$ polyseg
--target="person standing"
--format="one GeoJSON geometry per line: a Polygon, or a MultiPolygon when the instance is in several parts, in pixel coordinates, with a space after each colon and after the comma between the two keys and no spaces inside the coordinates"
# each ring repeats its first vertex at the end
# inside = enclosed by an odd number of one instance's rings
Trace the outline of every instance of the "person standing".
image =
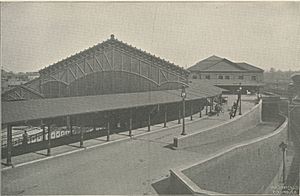
{"type": "Polygon", "coordinates": [[[27,149],[28,139],[28,135],[26,130],[25,129],[23,136],[23,140],[22,141],[24,151],[25,153],[27,149]]]}

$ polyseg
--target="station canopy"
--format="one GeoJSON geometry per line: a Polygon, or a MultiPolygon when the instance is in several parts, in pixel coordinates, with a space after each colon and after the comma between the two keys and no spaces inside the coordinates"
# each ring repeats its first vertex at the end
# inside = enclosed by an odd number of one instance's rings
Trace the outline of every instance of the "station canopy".
{"type": "MultiPolygon", "coordinates": [[[[85,114],[90,113],[123,109],[133,108],[152,105],[179,102],[182,100],[181,95],[181,89],[176,90],[152,91],[134,93],[112,94],[89,96],[70,97],[42,99],[37,99],[20,101],[2,102],[2,124],[17,123],[32,120],[46,119],[71,115],[85,114]]],[[[222,93],[222,89],[209,84],[198,84],[196,85],[191,85],[186,90],[187,97],[186,98],[187,101],[201,99],[215,96],[222,93]]]]}

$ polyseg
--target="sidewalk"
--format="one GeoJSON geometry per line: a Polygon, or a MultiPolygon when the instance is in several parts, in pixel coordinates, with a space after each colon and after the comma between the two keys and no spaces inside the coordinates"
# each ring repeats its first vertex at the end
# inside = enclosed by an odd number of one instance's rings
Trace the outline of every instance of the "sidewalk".
{"type": "MultiPolygon", "coordinates": [[[[173,137],[178,135],[181,131],[182,124],[178,124],[177,120],[167,122],[167,127],[165,128],[163,127],[163,123],[151,126],[151,131],[149,132],[147,131],[147,127],[139,128],[132,131],[132,137],[129,137],[128,131],[124,132],[111,134],[109,143],[106,140],[106,136],[102,136],[100,137],[87,140],[84,140],[83,145],[84,147],[81,148],[78,142],[51,148],[51,156],[46,156],[47,149],[12,157],[12,162],[13,166],[5,166],[6,159],[1,159],[2,165],[2,170],[6,170],[11,168],[18,167],[45,160],[78,152],[83,150],[111,144],[118,142],[132,139],[146,135],[150,135],[159,132],[163,132],[166,134],[163,136],[158,136],[161,138],[155,138],[156,141],[160,140],[167,143],[171,144],[173,141],[173,137]],[[175,127],[178,127],[178,129],[174,130],[175,127]]],[[[199,118],[199,113],[193,115],[193,121],[190,121],[190,117],[186,117],[185,120],[188,132],[189,133],[197,132],[201,129],[207,128],[214,125],[219,124],[229,119],[227,109],[230,105],[224,107],[224,113],[220,113],[219,116],[210,116],[205,115],[205,112],[202,112],[202,118],[199,118]],[[199,124],[194,122],[198,122],[200,121],[210,121],[208,122],[199,124]]],[[[241,109],[245,112],[254,106],[251,102],[246,101],[242,104],[245,106],[241,109]]],[[[230,98],[231,100],[234,96],[230,98]]]]}
{"type": "MultiPolygon", "coordinates": [[[[113,144],[113,143],[127,140],[148,134],[153,134],[159,131],[163,131],[167,130],[171,128],[182,126],[182,124],[178,124],[178,120],[167,122],[167,126],[165,129],[162,124],[158,124],[151,126],[151,130],[152,131],[148,132],[147,127],[137,128],[139,129],[132,130],[132,138],[128,136],[128,131],[124,132],[116,133],[110,135],[110,141],[106,141],[107,137],[103,136],[87,140],[84,140],[83,145],[85,147],[80,147],[79,142],[69,144],[51,148],[51,156],[47,156],[47,149],[42,150],[21,155],[17,156],[13,156],[12,159],[13,166],[5,166],[6,159],[1,159],[2,165],[2,170],[8,169],[25,165],[36,162],[73,153],[87,149],[89,149],[105,145],[113,144]]],[[[185,118],[187,124],[198,121],[209,117],[204,114],[202,118],[197,118],[193,121],[189,121],[190,117],[185,118]]]]}

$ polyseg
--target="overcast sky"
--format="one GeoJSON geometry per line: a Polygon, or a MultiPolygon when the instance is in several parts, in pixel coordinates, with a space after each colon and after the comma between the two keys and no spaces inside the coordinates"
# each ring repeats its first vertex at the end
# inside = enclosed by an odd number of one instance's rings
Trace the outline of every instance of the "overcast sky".
{"type": "Polygon", "coordinates": [[[215,2],[181,3],[157,3],[114,3],[110,2],[86,3],[4,3],[1,7],[1,34],[2,66],[7,70],[18,71],[37,71],[42,68],[105,40],[113,33],[116,38],[184,67],[188,67],[205,58],[215,55],[237,62],[246,62],[267,70],[272,67],[283,70],[300,70],[300,2],[267,2],[219,3],[215,2]]]}

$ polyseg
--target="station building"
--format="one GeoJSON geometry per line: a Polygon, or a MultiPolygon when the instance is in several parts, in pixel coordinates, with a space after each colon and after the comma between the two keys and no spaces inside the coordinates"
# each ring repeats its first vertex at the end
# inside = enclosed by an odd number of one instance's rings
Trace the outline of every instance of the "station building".
{"type": "Polygon", "coordinates": [[[188,77],[192,80],[199,80],[210,83],[214,85],[234,92],[238,89],[241,84],[244,92],[247,90],[252,92],[256,92],[260,90],[263,86],[263,74],[264,70],[262,69],[244,62],[238,63],[233,62],[225,58],[218,57],[213,55],[203,60],[188,68],[191,73],[188,77]]]}
{"type": "Polygon", "coordinates": [[[208,84],[190,83],[188,79],[190,72],[179,66],[121,41],[111,35],[110,39],[89,48],[40,70],[38,78],[9,90],[2,94],[2,128],[6,133],[6,142],[2,142],[2,157],[7,157],[7,164],[10,164],[10,157],[31,151],[46,149],[50,152],[51,147],[78,141],[83,145],[83,140],[106,134],[108,142],[110,134],[116,131],[126,131],[131,137],[131,130],[140,127],[147,127],[150,132],[152,124],[164,123],[164,127],[167,127],[167,121],[179,120],[184,116],[190,116],[192,121],[192,115],[198,113],[198,117],[213,109],[213,101],[222,94],[222,89],[208,84]],[[26,125],[42,127],[42,132],[30,136],[29,145],[25,150],[22,146],[22,138],[13,138],[13,127],[26,125]],[[51,134],[60,127],[65,127],[66,131],[57,138],[51,134]],[[183,91],[185,103],[185,111],[183,107],[183,91]]]}

